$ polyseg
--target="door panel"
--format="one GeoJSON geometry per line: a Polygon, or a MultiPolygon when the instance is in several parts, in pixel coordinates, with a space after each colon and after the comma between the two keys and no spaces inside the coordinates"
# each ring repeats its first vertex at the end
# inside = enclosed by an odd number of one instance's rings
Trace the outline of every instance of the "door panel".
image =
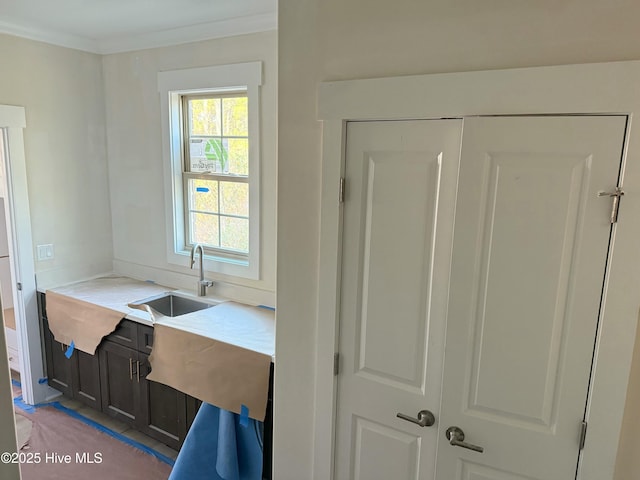
{"type": "Polygon", "coordinates": [[[479,304],[472,320],[477,333],[474,340],[469,404],[465,407],[471,412],[510,424],[514,421],[533,429],[552,429],[552,418],[557,412],[556,389],[566,330],[566,317],[564,313],[568,301],[571,262],[577,247],[577,231],[583,225],[584,203],[590,171],[590,157],[553,155],[538,156],[513,154],[485,156],[488,172],[486,201],[482,207],[480,230],[485,232],[476,247],[480,262],[475,283],[479,304]],[[497,390],[491,380],[496,377],[513,388],[497,390]]]}
{"type": "Polygon", "coordinates": [[[625,117],[507,117],[465,119],[456,212],[442,400],[437,471],[437,480],[486,479],[569,480],[575,479],[580,428],[584,413],[610,235],[611,199],[598,197],[598,191],[611,189],[617,185],[626,121],[625,117]],[[466,441],[486,448],[483,454],[447,444],[444,431],[453,424],[465,430],[466,441]]]}
{"type": "Polygon", "coordinates": [[[364,164],[366,183],[363,187],[364,221],[362,304],[358,318],[359,338],[359,364],[358,373],[385,384],[392,383],[417,393],[424,391],[426,345],[425,340],[428,318],[425,311],[428,301],[432,240],[435,233],[434,224],[437,205],[436,198],[441,167],[441,154],[437,152],[426,158],[423,152],[403,152],[402,156],[392,152],[367,152],[364,164]],[[404,318],[401,330],[395,323],[389,321],[401,311],[404,318]],[[399,351],[396,345],[404,345],[399,351]]]}
{"type": "Polygon", "coordinates": [[[501,480],[574,480],[579,457],[579,440],[585,407],[611,231],[611,199],[597,195],[617,186],[626,124],[626,116],[565,117],[502,117],[465,119],[461,152],[459,120],[348,123],[347,131],[346,168],[347,196],[344,208],[343,246],[339,348],[342,368],[338,380],[336,479],[501,480]],[[457,426],[465,432],[465,442],[483,447],[483,453],[451,445],[444,434],[449,426],[457,426]],[[412,417],[425,408],[435,413],[435,426],[424,427],[396,418],[398,411],[412,417]]]}
{"type": "Polygon", "coordinates": [[[439,403],[448,279],[461,128],[460,120],[381,122],[349,123],[347,130],[346,176],[347,196],[344,209],[343,268],[340,347],[342,368],[338,386],[339,403],[337,428],[336,479],[378,480],[423,478],[424,472],[433,472],[435,461],[436,427],[423,427],[395,417],[398,412],[413,416],[423,409],[436,411],[439,403]]]}
{"type": "Polygon", "coordinates": [[[384,478],[398,480],[418,480],[419,462],[421,445],[420,436],[410,435],[402,431],[369,421],[357,416],[354,420],[354,431],[355,435],[354,448],[354,480],[367,480],[375,478],[384,478]],[[370,462],[372,457],[383,458],[385,462],[370,462]]]}
{"type": "Polygon", "coordinates": [[[461,475],[458,477],[464,480],[532,480],[531,477],[526,477],[509,472],[499,470],[475,463],[463,461],[461,464],[461,475]]]}

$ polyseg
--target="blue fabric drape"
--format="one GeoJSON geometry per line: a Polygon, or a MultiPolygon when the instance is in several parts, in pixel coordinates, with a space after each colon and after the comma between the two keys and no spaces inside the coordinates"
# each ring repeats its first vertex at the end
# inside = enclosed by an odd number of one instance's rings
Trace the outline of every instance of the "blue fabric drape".
{"type": "Polygon", "coordinates": [[[224,410],[204,402],[199,410],[182,447],[168,480],[261,480],[263,459],[263,424],[253,419],[241,419],[240,415],[224,410]]]}

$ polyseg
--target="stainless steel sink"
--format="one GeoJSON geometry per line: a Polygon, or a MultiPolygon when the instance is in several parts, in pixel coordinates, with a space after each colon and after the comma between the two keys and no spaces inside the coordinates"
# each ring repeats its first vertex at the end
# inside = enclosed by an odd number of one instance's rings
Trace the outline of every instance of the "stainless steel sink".
{"type": "Polygon", "coordinates": [[[165,316],[172,317],[176,317],[215,306],[213,304],[207,303],[173,294],[169,292],[157,296],[151,297],[131,303],[128,307],[146,310],[143,306],[147,306],[159,313],[165,316]]]}

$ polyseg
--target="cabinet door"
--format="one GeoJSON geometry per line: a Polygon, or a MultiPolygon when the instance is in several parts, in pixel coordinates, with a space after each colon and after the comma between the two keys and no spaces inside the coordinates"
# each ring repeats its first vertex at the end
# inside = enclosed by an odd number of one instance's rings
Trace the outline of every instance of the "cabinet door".
{"type": "Polygon", "coordinates": [[[72,394],[72,365],[74,361],[74,357],[67,359],[65,355],[67,347],[54,339],[53,335],[49,329],[47,319],[42,316],[43,335],[44,339],[48,384],[71,398],[72,394]]]}
{"type": "Polygon", "coordinates": [[[150,366],[147,355],[139,352],[140,370],[140,381],[141,401],[143,407],[139,425],[139,429],[148,435],[173,448],[178,450],[185,438],[187,429],[186,424],[186,395],[183,393],[163,384],[147,380],[146,376],[150,371],[150,366]]]}
{"type": "Polygon", "coordinates": [[[138,365],[138,353],[134,350],[112,342],[103,342],[99,351],[102,411],[107,414],[117,419],[133,425],[137,424],[142,416],[142,407],[140,395],[138,365]]]}
{"type": "Polygon", "coordinates": [[[189,431],[197,413],[199,409],[203,402],[197,398],[186,395],[187,417],[186,425],[187,427],[187,432],[189,431]]]}
{"type": "Polygon", "coordinates": [[[73,356],[74,360],[72,368],[72,384],[73,398],[95,409],[100,410],[101,404],[100,368],[98,354],[91,355],[76,349],[73,356]]]}

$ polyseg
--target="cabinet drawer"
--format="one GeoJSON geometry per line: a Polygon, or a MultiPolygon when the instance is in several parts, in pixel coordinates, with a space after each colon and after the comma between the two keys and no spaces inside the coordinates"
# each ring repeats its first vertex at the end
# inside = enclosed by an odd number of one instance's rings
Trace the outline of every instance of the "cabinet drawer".
{"type": "Polygon", "coordinates": [[[7,348],[9,363],[9,365],[11,369],[17,372],[20,372],[20,366],[18,353],[17,349],[10,347],[7,348]]]}
{"type": "Polygon", "coordinates": [[[154,332],[154,328],[146,325],[138,324],[137,327],[138,337],[137,341],[138,351],[146,354],[150,354],[152,349],[153,343],[154,332]]]}
{"type": "Polygon", "coordinates": [[[138,351],[138,336],[137,323],[129,320],[123,319],[112,333],[105,337],[104,340],[109,341],[138,351]]]}

